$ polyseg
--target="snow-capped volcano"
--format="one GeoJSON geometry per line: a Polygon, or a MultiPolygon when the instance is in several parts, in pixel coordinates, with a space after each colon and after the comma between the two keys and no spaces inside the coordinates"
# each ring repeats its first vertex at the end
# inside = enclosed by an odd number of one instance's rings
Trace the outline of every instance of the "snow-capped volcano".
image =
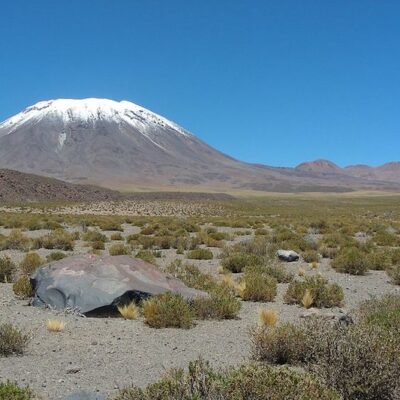
{"type": "MultiPolygon", "coordinates": [[[[320,174],[320,168],[276,168],[240,162],[214,149],[178,125],[155,113],[128,101],[89,98],[80,100],[66,99],[43,101],[31,106],[0,124],[0,167],[53,177],[73,182],[98,184],[109,187],[131,189],[139,187],[152,187],[179,188],[183,186],[195,188],[224,190],[230,188],[281,191],[312,190],[318,191],[347,190],[351,188],[387,188],[390,184],[370,174],[366,177],[356,177],[338,167],[328,174],[320,174]]],[[[391,168],[390,182],[399,182],[396,171],[391,168]]]]}
{"type": "Polygon", "coordinates": [[[31,122],[37,123],[46,118],[60,119],[66,124],[76,121],[80,121],[88,123],[95,123],[96,120],[105,120],[120,123],[124,122],[133,126],[133,127],[145,130],[151,125],[171,128],[184,135],[188,135],[182,128],[163,117],[131,102],[127,101],[115,101],[107,99],[87,98],[89,99],[61,99],[38,102],[0,124],[0,129],[3,135],[11,132],[21,125],[31,122]]]}

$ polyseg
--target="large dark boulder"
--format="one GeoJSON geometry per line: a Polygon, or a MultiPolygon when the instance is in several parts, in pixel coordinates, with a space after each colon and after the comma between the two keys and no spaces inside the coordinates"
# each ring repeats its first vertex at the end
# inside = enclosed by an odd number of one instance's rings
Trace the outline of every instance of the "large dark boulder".
{"type": "Polygon", "coordinates": [[[155,266],[142,260],[123,255],[117,256],[76,255],[57,261],[49,263],[38,270],[31,276],[31,282],[33,286],[35,295],[32,304],[36,306],[48,306],[58,310],[71,309],[84,314],[91,312],[103,312],[114,310],[116,304],[125,304],[133,301],[137,302],[150,296],[170,291],[181,295],[188,300],[200,296],[206,296],[206,293],[186,286],[179,280],[163,273],[155,266]]]}

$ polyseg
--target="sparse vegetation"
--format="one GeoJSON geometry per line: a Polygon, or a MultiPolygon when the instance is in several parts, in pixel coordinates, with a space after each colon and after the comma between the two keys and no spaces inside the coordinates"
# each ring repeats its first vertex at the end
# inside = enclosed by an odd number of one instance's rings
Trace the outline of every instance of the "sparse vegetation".
{"type": "Polygon", "coordinates": [[[0,324],[0,357],[6,357],[15,354],[22,354],[26,347],[29,341],[29,337],[21,332],[21,331],[12,325],[7,323],[3,323],[5,324],[0,324]]]}
{"type": "Polygon", "coordinates": [[[338,271],[355,275],[364,275],[368,268],[368,262],[365,254],[361,250],[356,247],[346,247],[341,249],[337,255],[332,262],[332,267],[338,271]]]}
{"type": "Polygon", "coordinates": [[[182,296],[170,293],[166,293],[160,295],[154,296],[143,303],[143,315],[147,324],[154,328],[164,328],[171,327],[187,329],[191,327],[193,318],[192,312],[187,302],[183,298],[182,296]]]}
{"type": "Polygon", "coordinates": [[[131,254],[131,250],[128,246],[121,244],[112,244],[109,249],[109,253],[111,256],[124,255],[129,255],[131,254]]]}
{"type": "Polygon", "coordinates": [[[329,307],[340,306],[344,298],[344,294],[342,288],[335,283],[330,283],[323,277],[317,275],[315,276],[307,277],[302,281],[294,281],[290,283],[284,297],[285,301],[290,304],[304,304],[303,300],[308,306],[313,305],[318,308],[325,307],[329,307]]]}
{"type": "Polygon", "coordinates": [[[209,249],[199,248],[197,249],[196,249],[189,251],[187,256],[189,259],[202,260],[210,260],[213,258],[213,254],[209,249]]]}
{"type": "Polygon", "coordinates": [[[60,320],[53,319],[49,319],[46,323],[47,330],[50,332],[59,333],[57,332],[62,332],[65,328],[65,322],[64,322],[60,320]]]}
{"type": "Polygon", "coordinates": [[[310,399],[329,400],[340,400],[339,395],[321,383],[311,375],[291,370],[286,368],[276,369],[266,365],[250,364],[224,370],[215,370],[206,362],[200,359],[189,364],[188,373],[181,369],[170,370],[163,379],[142,389],[137,387],[129,387],[122,390],[114,400],[154,400],[190,399],[203,400],[217,399],[226,400],[230,399],[241,400],[247,400],[251,399],[258,400],[306,400],[310,399]]]}
{"type": "Polygon", "coordinates": [[[5,256],[4,257],[0,257],[0,282],[11,282],[16,269],[16,267],[14,263],[9,257],[5,256]]]}
{"type": "Polygon", "coordinates": [[[16,296],[21,299],[26,299],[32,297],[33,293],[33,289],[29,279],[26,275],[22,275],[13,285],[13,291],[16,296]]]}
{"type": "Polygon", "coordinates": [[[22,273],[26,275],[30,275],[34,272],[35,272],[38,267],[43,263],[43,261],[37,252],[31,252],[26,254],[24,258],[21,262],[20,265],[20,269],[22,273]]]}
{"type": "Polygon", "coordinates": [[[28,388],[21,388],[15,383],[9,381],[4,382],[0,382],[0,400],[34,400],[33,392],[28,388]]]}

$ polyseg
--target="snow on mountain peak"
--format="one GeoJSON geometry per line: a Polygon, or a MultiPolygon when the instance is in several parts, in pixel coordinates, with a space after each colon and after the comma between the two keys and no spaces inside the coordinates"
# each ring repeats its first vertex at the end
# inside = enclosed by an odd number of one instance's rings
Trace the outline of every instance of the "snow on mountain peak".
{"type": "Polygon", "coordinates": [[[144,130],[150,125],[157,125],[161,127],[173,129],[184,135],[189,135],[186,131],[176,124],[159,115],[128,101],[115,101],[107,99],[89,98],[85,99],[60,99],[44,101],[39,102],[1,123],[0,128],[4,128],[10,133],[19,126],[28,122],[36,122],[48,117],[54,117],[60,119],[65,123],[78,120],[88,122],[93,122],[97,120],[106,120],[118,123],[125,122],[137,128],[144,130]]]}

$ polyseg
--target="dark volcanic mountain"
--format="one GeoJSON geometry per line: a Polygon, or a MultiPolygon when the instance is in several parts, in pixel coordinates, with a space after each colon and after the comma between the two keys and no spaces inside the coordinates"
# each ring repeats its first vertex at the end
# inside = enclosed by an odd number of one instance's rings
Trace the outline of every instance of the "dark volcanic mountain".
{"type": "Polygon", "coordinates": [[[117,200],[122,198],[121,193],[108,189],[87,185],[82,185],[67,183],[56,179],[38,176],[39,175],[28,174],[10,170],[0,169],[0,203],[56,201],[88,201],[117,200]]]}
{"type": "Polygon", "coordinates": [[[350,169],[342,169],[329,162],[324,162],[321,168],[310,163],[296,168],[276,168],[240,162],[212,148],[181,127],[150,111],[126,101],[119,102],[101,99],[67,100],[60,99],[40,102],[0,124],[0,167],[49,176],[73,182],[91,183],[114,188],[152,187],[167,188],[195,187],[205,189],[240,189],[282,191],[340,191],[356,189],[400,189],[400,180],[396,168],[376,173],[356,173],[350,169]]]}

